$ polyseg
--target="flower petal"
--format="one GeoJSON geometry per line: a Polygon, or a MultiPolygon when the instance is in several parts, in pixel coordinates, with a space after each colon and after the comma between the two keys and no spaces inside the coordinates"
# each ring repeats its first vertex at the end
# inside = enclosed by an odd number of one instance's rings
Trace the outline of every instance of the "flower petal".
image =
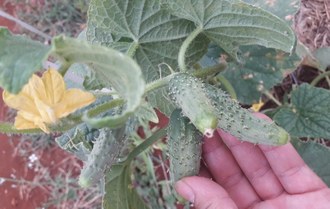
{"type": "Polygon", "coordinates": [[[12,108],[17,110],[21,110],[35,114],[39,114],[39,112],[36,107],[32,97],[29,95],[22,93],[22,92],[17,95],[11,94],[6,91],[3,91],[3,100],[5,104],[12,108]]]}
{"type": "Polygon", "coordinates": [[[44,103],[44,101],[42,101],[37,98],[35,98],[35,103],[40,114],[40,116],[43,122],[48,123],[54,123],[56,122],[58,118],[57,118],[53,108],[44,103]]]}
{"type": "Polygon", "coordinates": [[[65,93],[65,88],[66,88],[64,80],[60,73],[53,69],[49,69],[43,74],[42,79],[42,80],[44,84],[48,100],[49,104],[54,104],[59,103],[65,93]]]}
{"type": "Polygon", "coordinates": [[[61,101],[55,108],[56,115],[59,119],[60,118],[64,117],[77,110],[94,102],[96,100],[95,99],[94,95],[88,92],[85,92],[79,89],[70,89],[66,91],[64,96],[61,101]]]}
{"type": "Polygon", "coordinates": [[[40,116],[31,115],[29,112],[19,111],[15,119],[15,123],[14,126],[18,129],[28,129],[39,128],[45,132],[45,133],[49,133],[49,131],[46,125],[40,116]]]}
{"type": "Polygon", "coordinates": [[[33,99],[37,98],[45,102],[50,105],[48,102],[47,93],[43,82],[41,78],[36,75],[32,75],[32,76],[29,81],[29,83],[25,86],[24,87],[22,91],[23,94],[30,95],[33,99]]]}

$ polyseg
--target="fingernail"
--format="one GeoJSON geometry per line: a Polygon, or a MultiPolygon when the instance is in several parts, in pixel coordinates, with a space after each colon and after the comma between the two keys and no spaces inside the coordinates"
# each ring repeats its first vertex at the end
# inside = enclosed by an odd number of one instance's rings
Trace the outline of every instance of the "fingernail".
{"type": "Polygon", "coordinates": [[[194,203],[195,196],[193,191],[191,187],[186,183],[182,180],[181,180],[175,183],[175,189],[179,195],[180,195],[185,199],[192,203],[194,203]]]}

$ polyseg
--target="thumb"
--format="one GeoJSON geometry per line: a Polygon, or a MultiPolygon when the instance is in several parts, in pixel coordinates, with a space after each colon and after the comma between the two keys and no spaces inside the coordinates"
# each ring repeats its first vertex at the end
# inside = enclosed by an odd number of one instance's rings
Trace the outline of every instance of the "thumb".
{"type": "Polygon", "coordinates": [[[209,179],[202,177],[192,176],[194,177],[187,177],[180,180],[175,184],[175,190],[184,198],[194,204],[196,209],[237,209],[236,205],[225,190],[221,186],[214,182],[209,179]]]}

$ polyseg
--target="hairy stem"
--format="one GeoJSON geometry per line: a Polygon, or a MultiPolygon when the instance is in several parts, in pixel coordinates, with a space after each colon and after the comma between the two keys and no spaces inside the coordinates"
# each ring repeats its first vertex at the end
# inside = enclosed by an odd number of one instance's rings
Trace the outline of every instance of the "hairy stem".
{"type": "Polygon", "coordinates": [[[316,86],[318,82],[322,80],[322,79],[328,77],[326,76],[330,76],[330,71],[327,71],[317,76],[311,83],[312,86],[316,86]]]}
{"type": "Polygon", "coordinates": [[[181,72],[185,72],[187,71],[187,67],[185,61],[185,56],[186,52],[188,49],[193,40],[203,31],[203,28],[201,27],[197,27],[185,40],[181,46],[178,57],[178,61],[179,67],[181,72]]]}
{"type": "Polygon", "coordinates": [[[133,42],[128,49],[126,53],[126,55],[130,56],[128,57],[133,57],[135,55],[137,48],[138,50],[139,44],[135,42],[133,42]]]}
{"type": "Polygon", "coordinates": [[[151,136],[145,140],[140,144],[130,153],[125,161],[125,162],[129,163],[130,162],[137,156],[144,151],[154,143],[160,139],[166,136],[167,133],[166,128],[164,128],[159,130],[158,130],[151,136]]]}
{"type": "Polygon", "coordinates": [[[237,95],[235,91],[235,90],[231,84],[224,76],[220,75],[221,76],[217,76],[218,81],[222,84],[232,98],[233,99],[237,100],[237,95]]]}
{"type": "Polygon", "coordinates": [[[199,70],[196,71],[192,74],[196,77],[200,78],[204,78],[210,75],[218,74],[219,73],[223,71],[227,68],[227,64],[225,63],[219,63],[219,64],[209,67],[199,70]]]}

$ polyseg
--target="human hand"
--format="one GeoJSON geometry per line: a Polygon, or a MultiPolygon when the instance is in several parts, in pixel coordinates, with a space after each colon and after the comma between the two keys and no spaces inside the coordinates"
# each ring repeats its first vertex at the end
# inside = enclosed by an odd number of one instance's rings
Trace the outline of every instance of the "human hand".
{"type": "MultiPolygon", "coordinates": [[[[193,203],[196,209],[305,209],[326,209],[330,208],[330,190],[327,186],[304,162],[294,148],[290,143],[282,146],[274,147],[262,145],[256,145],[246,142],[243,143],[232,136],[220,130],[218,130],[214,137],[206,140],[203,146],[203,158],[206,165],[201,170],[200,176],[187,177],[182,179],[175,184],[176,191],[183,197],[193,203]]],[[[260,114],[261,119],[267,117],[260,114]]]]}

